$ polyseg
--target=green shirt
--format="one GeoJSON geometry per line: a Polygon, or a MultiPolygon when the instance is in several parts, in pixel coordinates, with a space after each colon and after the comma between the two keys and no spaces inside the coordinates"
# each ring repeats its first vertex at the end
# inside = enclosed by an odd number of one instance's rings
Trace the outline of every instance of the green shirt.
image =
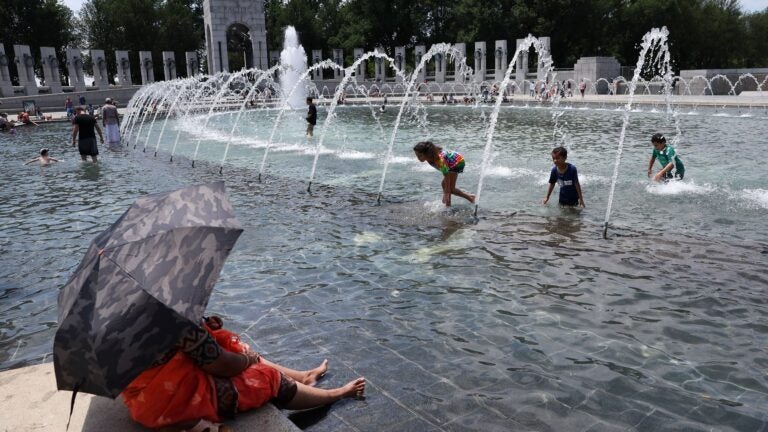
{"type": "Polygon", "coordinates": [[[663,168],[665,167],[674,159],[675,172],[681,175],[684,174],[685,170],[684,165],[680,159],[676,154],[675,149],[669,145],[666,145],[664,149],[660,152],[654,148],[653,152],[653,156],[658,160],[663,168]]]}

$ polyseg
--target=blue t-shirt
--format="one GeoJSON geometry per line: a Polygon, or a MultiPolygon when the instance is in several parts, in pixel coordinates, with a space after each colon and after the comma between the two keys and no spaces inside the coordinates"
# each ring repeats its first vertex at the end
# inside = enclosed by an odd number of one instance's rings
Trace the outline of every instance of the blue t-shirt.
{"type": "Polygon", "coordinates": [[[578,204],[578,193],[575,185],[579,184],[577,170],[575,166],[569,163],[568,162],[564,173],[559,172],[556,166],[552,168],[550,176],[549,183],[558,183],[560,187],[559,196],[559,203],[563,205],[574,206],[578,204]]]}

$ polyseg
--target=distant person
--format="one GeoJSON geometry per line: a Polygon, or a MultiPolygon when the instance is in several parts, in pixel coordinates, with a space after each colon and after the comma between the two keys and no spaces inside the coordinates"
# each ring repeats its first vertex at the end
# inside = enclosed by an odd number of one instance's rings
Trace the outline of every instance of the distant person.
{"type": "Polygon", "coordinates": [[[97,131],[102,145],[104,142],[102,131],[94,117],[85,113],[84,107],[78,106],[76,110],[76,115],[73,120],[72,141],[73,147],[77,145],[82,161],[87,161],[87,157],[91,156],[93,162],[97,163],[97,157],[99,153],[95,135],[97,131]]]}
{"type": "Polygon", "coordinates": [[[80,107],[81,106],[86,106],[86,100],[85,96],[81,95],[79,95],[79,99],[78,99],[80,107]]]}
{"type": "Polygon", "coordinates": [[[442,203],[447,207],[451,207],[451,195],[457,195],[474,204],[475,195],[464,192],[456,187],[458,175],[463,172],[465,165],[464,157],[459,152],[445,150],[429,141],[424,141],[416,144],[413,149],[419,162],[427,162],[433,167],[442,173],[444,177],[441,184],[443,191],[442,203]]]}
{"type": "Polygon", "coordinates": [[[0,113],[0,132],[6,132],[10,131],[13,127],[12,123],[8,121],[7,117],[8,117],[7,113],[0,113]]]}
{"type": "Polygon", "coordinates": [[[666,139],[663,134],[657,133],[652,136],[651,141],[654,148],[648,166],[647,176],[651,177],[654,162],[657,158],[663,169],[653,176],[653,181],[659,182],[662,181],[667,181],[674,178],[683,179],[685,171],[684,164],[677,155],[673,147],[666,144],[666,139]]]}
{"type": "Polygon", "coordinates": [[[101,107],[101,113],[102,121],[105,131],[107,144],[120,144],[120,123],[118,111],[111,98],[105,98],[105,105],[101,107]]]}
{"type": "Polygon", "coordinates": [[[308,123],[306,131],[306,137],[313,137],[313,129],[316,124],[317,120],[317,109],[313,101],[312,97],[306,97],[306,103],[308,106],[308,110],[306,118],[307,123],[308,123]]]}
{"type": "Polygon", "coordinates": [[[30,115],[25,111],[23,111],[18,114],[17,119],[18,121],[27,126],[38,126],[37,122],[32,121],[30,115]]]}
{"type": "Polygon", "coordinates": [[[40,151],[40,156],[32,159],[24,163],[24,165],[28,165],[32,163],[37,162],[42,166],[46,166],[60,161],[50,156],[49,155],[49,150],[46,148],[42,148],[40,151]]]}
{"type": "Polygon", "coordinates": [[[584,209],[585,205],[578,177],[576,166],[566,162],[567,156],[567,150],[561,146],[554,149],[551,154],[554,165],[550,173],[549,184],[546,197],[543,201],[544,206],[548,203],[551,194],[556,183],[560,185],[559,198],[559,203],[561,206],[572,207],[579,206],[584,209]]]}
{"type": "Polygon", "coordinates": [[[70,97],[67,97],[65,101],[64,108],[65,106],[66,116],[69,121],[73,118],[74,114],[74,104],[70,97]]]}
{"type": "Polygon", "coordinates": [[[584,98],[586,87],[586,83],[583,78],[582,78],[579,85],[579,90],[582,98],[584,98]]]}

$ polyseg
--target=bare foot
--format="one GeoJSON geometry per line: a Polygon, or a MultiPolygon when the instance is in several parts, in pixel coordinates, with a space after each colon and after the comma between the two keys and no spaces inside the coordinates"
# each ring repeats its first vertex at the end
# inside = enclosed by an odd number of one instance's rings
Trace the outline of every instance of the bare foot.
{"type": "Polygon", "coordinates": [[[320,379],[324,376],[328,369],[328,361],[326,358],[319,366],[313,369],[306,371],[306,377],[301,382],[309,386],[314,386],[317,382],[320,379]]]}
{"type": "Polygon", "coordinates": [[[339,388],[342,392],[342,398],[352,398],[352,397],[360,399],[364,397],[365,385],[365,378],[360,377],[339,388]]]}

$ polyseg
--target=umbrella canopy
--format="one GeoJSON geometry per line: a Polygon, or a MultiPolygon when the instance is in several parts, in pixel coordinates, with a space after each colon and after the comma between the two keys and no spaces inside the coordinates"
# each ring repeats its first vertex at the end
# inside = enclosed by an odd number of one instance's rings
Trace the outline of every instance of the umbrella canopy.
{"type": "Polygon", "coordinates": [[[190,325],[198,325],[225,260],[242,231],[222,181],[139,198],[113,225],[94,239],[80,265],[58,294],[58,328],[54,341],[54,365],[58,388],[85,392],[114,398],[137,376],[175,346],[190,325]]]}

